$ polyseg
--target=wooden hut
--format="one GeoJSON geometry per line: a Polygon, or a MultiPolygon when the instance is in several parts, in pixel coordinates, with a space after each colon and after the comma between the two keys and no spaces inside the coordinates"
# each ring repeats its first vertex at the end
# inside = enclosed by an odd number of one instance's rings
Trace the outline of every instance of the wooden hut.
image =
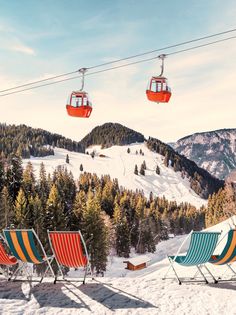
{"type": "Polygon", "coordinates": [[[149,257],[145,256],[141,256],[137,257],[131,258],[125,261],[123,261],[123,263],[127,263],[127,265],[126,269],[131,270],[139,270],[147,267],[147,263],[151,260],[149,257]]]}

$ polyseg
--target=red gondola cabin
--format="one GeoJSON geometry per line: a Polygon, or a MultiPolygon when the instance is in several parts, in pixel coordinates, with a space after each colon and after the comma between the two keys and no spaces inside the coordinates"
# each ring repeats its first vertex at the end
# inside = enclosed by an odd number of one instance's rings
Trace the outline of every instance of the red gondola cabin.
{"type": "Polygon", "coordinates": [[[88,95],[86,92],[82,91],[75,91],[73,92],[72,92],[68,100],[66,107],[68,115],[75,117],[89,118],[90,115],[92,111],[92,105],[90,101],[89,100],[88,95]]]}
{"type": "Polygon", "coordinates": [[[168,85],[166,77],[158,76],[156,77],[152,77],[148,85],[146,92],[147,97],[149,101],[160,103],[167,103],[169,100],[171,96],[171,91],[168,85]]]}

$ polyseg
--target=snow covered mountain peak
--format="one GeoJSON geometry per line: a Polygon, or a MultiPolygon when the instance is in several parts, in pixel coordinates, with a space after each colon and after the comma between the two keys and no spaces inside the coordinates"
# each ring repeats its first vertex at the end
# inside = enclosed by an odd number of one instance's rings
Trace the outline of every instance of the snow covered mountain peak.
{"type": "Polygon", "coordinates": [[[222,129],[214,131],[198,133],[185,137],[177,141],[173,147],[176,151],[185,156],[189,159],[193,160],[198,166],[203,168],[213,175],[223,180],[230,172],[236,168],[236,129],[222,129]]]}

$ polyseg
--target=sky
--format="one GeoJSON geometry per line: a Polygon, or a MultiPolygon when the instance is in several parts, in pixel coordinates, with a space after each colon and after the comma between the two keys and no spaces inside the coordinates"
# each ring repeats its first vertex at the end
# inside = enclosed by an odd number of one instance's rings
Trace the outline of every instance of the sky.
{"type": "MultiPolygon", "coordinates": [[[[89,67],[106,62],[175,44],[235,28],[236,8],[234,0],[177,0],[151,0],[147,1],[137,0],[86,0],[73,0],[69,1],[59,0],[14,0],[10,1],[0,0],[0,90],[56,75],[74,71],[83,67],[89,67]]],[[[151,136],[166,142],[172,142],[192,133],[226,128],[236,128],[236,39],[183,53],[171,55],[166,58],[164,75],[168,78],[172,91],[172,97],[168,104],[158,104],[147,101],[145,92],[149,77],[160,74],[160,63],[158,59],[124,68],[89,76],[85,80],[85,89],[89,94],[93,107],[93,111],[89,119],[74,118],[67,115],[65,106],[68,97],[73,90],[80,90],[81,80],[77,79],[8,96],[0,97],[1,123],[14,124],[24,124],[61,134],[74,140],[80,140],[93,128],[106,122],[117,122],[143,133],[146,137],[151,136]]],[[[169,54],[179,49],[173,48],[162,52],[169,54]]],[[[158,56],[159,52],[142,58],[158,56]]],[[[235,32],[220,38],[236,35],[235,32]]]]}

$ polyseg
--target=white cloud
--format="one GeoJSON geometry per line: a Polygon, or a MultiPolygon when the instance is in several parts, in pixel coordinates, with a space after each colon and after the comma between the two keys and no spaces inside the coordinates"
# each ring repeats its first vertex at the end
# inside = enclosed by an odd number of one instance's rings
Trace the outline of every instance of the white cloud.
{"type": "Polygon", "coordinates": [[[30,48],[32,47],[27,46],[22,43],[17,43],[19,44],[15,44],[9,47],[10,50],[25,54],[31,55],[35,55],[35,53],[34,49],[30,48]]]}

